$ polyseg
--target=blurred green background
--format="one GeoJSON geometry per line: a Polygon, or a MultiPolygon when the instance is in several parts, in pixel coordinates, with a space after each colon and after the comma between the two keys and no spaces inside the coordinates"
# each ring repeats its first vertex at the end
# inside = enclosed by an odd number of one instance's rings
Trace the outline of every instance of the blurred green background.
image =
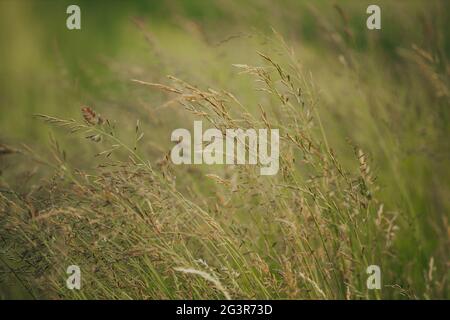
{"type": "Polygon", "coordinates": [[[168,73],[191,74],[197,78],[210,81],[210,76],[221,85],[229,80],[229,63],[252,61],[256,57],[250,41],[241,41],[258,33],[269,34],[272,27],[285,36],[293,44],[298,44],[311,55],[314,64],[329,56],[342,54],[336,44],[330,45],[327,38],[336,36],[331,31],[343,36],[343,41],[353,50],[367,54],[382,53],[382,58],[378,70],[389,66],[385,64],[399,60],[396,48],[409,47],[413,44],[431,46],[438,44],[442,55],[447,56],[450,50],[448,8],[448,3],[444,1],[376,1],[382,8],[382,32],[369,32],[365,26],[367,6],[371,1],[263,1],[77,1],[82,13],[82,30],[68,30],[65,25],[67,7],[72,1],[33,0],[2,0],[0,14],[0,70],[1,135],[21,139],[41,139],[43,134],[42,128],[29,116],[34,113],[56,113],[63,116],[78,114],[79,104],[135,104],[135,86],[128,81],[131,76],[153,79],[168,73]],[[347,33],[351,34],[352,40],[344,38],[347,33]],[[217,45],[230,37],[230,42],[217,45]]]}

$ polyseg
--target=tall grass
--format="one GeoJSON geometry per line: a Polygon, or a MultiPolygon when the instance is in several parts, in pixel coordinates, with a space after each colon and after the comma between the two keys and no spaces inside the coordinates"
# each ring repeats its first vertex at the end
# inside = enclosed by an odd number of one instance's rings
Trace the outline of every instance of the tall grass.
{"type": "MultiPolygon", "coordinates": [[[[213,42],[231,48],[226,59],[235,59],[234,49],[250,45],[255,54],[220,69],[213,62],[222,55],[210,49],[211,43],[199,26],[192,26],[195,43],[210,50],[201,57],[209,62],[207,71],[198,61],[182,69],[183,61],[193,61],[197,51],[188,47],[181,54],[185,60],[164,53],[165,48],[149,33],[144,34],[161,63],[148,70],[160,68],[178,75],[165,78],[140,72],[127,72],[126,67],[106,61],[107,66],[125,77],[133,88],[133,103],[142,107],[136,110],[107,108],[104,102],[99,108],[77,106],[77,117],[66,119],[40,110],[33,121],[42,120],[54,128],[48,155],[25,145],[0,145],[0,160],[21,165],[0,182],[0,232],[2,277],[14,282],[27,297],[55,298],[172,299],[258,298],[263,299],[351,299],[448,298],[449,225],[448,214],[448,136],[449,74],[445,51],[438,40],[427,46],[400,47],[392,51],[364,52],[341,8],[343,27],[335,27],[319,13],[315,18],[323,31],[320,40],[330,50],[323,54],[307,46],[297,46],[300,55],[277,34],[262,36],[264,44],[244,36],[213,42]],[[174,166],[168,158],[170,131],[180,126],[189,128],[195,119],[217,128],[280,128],[280,170],[275,177],[260,176],[258,166],[174,166]],[[68,290],[65,284],[67,267],[73,264],[80,266],[82,274],[82,290],[68,290]],[[381,267],[383,290],[368,290],[366,268],[373,264],[381,267]],[[142,118],[137,122],[125,118],[130,115],[142,118]],[[26,171],[28,167],[36,167],[37,174],[26,171]]],[[[119,93],[111,92],[111,97],[126,100],[119,93]]]]}

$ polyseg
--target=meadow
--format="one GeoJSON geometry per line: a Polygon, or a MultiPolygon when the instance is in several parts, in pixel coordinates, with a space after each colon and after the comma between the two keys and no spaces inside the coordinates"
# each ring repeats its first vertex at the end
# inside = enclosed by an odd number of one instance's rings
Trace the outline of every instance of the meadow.
{"type": "Polygon", "coordinates": [[[255,1],[80,1],[82,30],[66,30],[68,1],[1,1],[0,7],[0,298],[38,299],[449,299],[450,263],[450,148],[449,144],[450,68],[450,4],[446,1],[375,1],[382,9],[382,30],[366,29],[366,8],[372,1],[255,1]],[[279,171],[273,176],[259,175],[260,165],[173,165],[169,155],[175,143],[170,140],[173,129],[190,127],[198,120],[223,132],[228,128],[278,128],[280,133],[279,171]],[[78,265],[82,271],[81,290],[67,289],[67,266],[78,265]],[[368,265],[380,266],[382,289],[373,291],[366,286],[368,265]]]}

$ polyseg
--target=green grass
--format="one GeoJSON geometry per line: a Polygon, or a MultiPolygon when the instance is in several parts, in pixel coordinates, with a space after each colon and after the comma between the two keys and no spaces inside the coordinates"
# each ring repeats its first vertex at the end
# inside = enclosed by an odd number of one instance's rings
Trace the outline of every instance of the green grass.
{"type": "Polygon", "coordinates": [[[0,149],[0,294],[2,298],[214,299],[218,298],[305,299],[449,299],[449,221],[449,69],[448,4],[443,1],[379,2],[382,8],[382,31],[367,31],[365,24],[367,2],[344,1],[337,10],[331,1],[288,1],[282,6],[269,1],[219,2],[190,1],[110,3],[82,2],[82,31],[65,30],[65,4],[48,1],[28,2],[0,2],[0,149]],[[191,128],[193,121],[202,119],[217,127],[279,128],[281,136],[280,171],[275,177],[259,176],[259,169],[252,166],[175,166],[165,158],[171,148],[170,135],[175,128],[191,128]],[[66,268],[73,263],[82,269],[82,290],[72,292],[65,287],[66,268]],[[383,290],[368,290],[366,268],[373,263],[382,269],[383,290]],[[87,104],[109,121],[106,125],[92,125],[83,121],[80,107],[87,104]],[[178,95],[134,82],[131,78],[178,88],[185,95],[178,95]],[[93,134],[102,136],[101,143],[84,138],[93,134]],[[136,121],[144,138],[136,143],[136,121]]]}

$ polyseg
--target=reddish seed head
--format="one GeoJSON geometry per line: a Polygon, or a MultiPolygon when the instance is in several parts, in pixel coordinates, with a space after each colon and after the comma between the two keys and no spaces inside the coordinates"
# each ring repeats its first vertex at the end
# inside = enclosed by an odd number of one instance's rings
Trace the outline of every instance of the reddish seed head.
{"type": "Polygon", "coordinates": [[[104,122],[100,115],[97,115],[93,109],[89,107],[85,106],[87,107],[82,107],[81,109],[83,117],[89,124],[94,125],[101,124],[104,122]]]}

